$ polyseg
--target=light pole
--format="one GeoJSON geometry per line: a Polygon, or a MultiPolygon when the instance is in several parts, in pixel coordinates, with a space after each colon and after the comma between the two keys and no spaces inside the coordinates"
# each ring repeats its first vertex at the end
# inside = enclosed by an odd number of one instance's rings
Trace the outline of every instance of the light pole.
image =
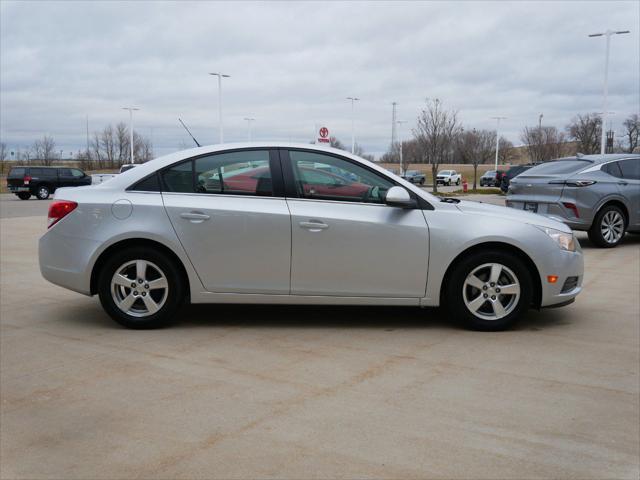
{"type": "Polygon", "coordinates": [[[219,143],[224,143],[223,126],[222,103],[222,78],[229,78],[230,75],[219,73],[209,73],[210,75],[218,77],[218,89],[219,111],[219,143]]]}
{"type": "Polygon", "coordinates": [[[610,46],[610,40],[612,35],[626,34],[631,32],[627,30],[623,31],[618,31],[606,30],[605,32],[592,34],[587,35],[590,37],[597,37],[606,36],[606,48],[604,72],[604,88],[603,111],[603,115],[601,125],[602,125],[601,144],[601,154],[605,154],[606,148],[606,127],[605,129],[608,109],[608,70],[610,46]]]}
{"type": "Polygon", "coordinates": [[[355,101],[359,101],[360,99],[356,97],[347,97],[345,98],[351,101],[351,153],[354,154],[355,148],[355,143],[354,122],[354,103],[355,101]]]}
{"type": "Polygon", "coordinates": [[[255,118],[246,117],[244,120],[247,121],[248,135],[248,141],[251,142],[252,140],[252,122],[256,121],[255,120],[255,118]]]}
{"type": "MultiPolygon", "coordinates": [[[[403,170],[403,143],[401,134],[399,130],[398,130],[397,134],[399,142],[398,141],[400,150],[399,152],[400,154],[400,175],[404,174],[403,173],[402,168],[403,170]]],[[[399,125],[399,129],[402,125],[403,124],[408,122],[403,120],[402,120],[398,120],[395,122],[399,125]]]]}
{"type": "Polygon", "coordinates": [[[123,107],[123,110],[128,110],[130,115],[130,153],[131,159],[130,159],[132,164],[135,163],[134,158],[134,152],[133,131],[133,111],[137,111],[141,109],[134,107],[123,107]]]}
{"type": "Polygon", "coordinates": [[[497,121],[496,132],[496,144],[495,165],[495,169],[497,172],[498,168],[498,164],[499,144],[499,134],[500,120],[506,119],[508,117],[495,116],[497,117],[491,117],[491,118],[496,120],[497,121]]]}

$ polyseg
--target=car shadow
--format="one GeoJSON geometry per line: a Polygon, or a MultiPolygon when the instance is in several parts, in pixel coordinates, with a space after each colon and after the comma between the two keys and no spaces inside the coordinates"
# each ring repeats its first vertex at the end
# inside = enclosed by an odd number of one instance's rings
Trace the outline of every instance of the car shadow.
{"type": "MultiPolygon", "coordinates": [[[[433,329],[466,331],[467,327],[454,319],[445,309],[391,306],[356,306],[274,305],[218,304],[191,304],[181,308],[168,328],[191,329],[224,327],[277,329],[282,328],[321,329],[329,328],[354,329],[370,329],[390,331],[401,329],[429,330],[433,329]]],[[[123,328],[110,318],[102,308],[97,297],[80,302],[72,302],[59,308],[64,310],[55,316],[79,328],[106,329],[119,329],[123,328]]],[[[571,324],[564,308],[558,309],[529,310],[510,331],[535,331],[571,324]]]]}
{"type": "MultiPolygon", "coordinates": [[[[640,234],[634,234],[626,233],[624,237],[617,247],[613,247],[614,250],[618,249],[622,249],[628,247],[634,248],[635,247],[640,246],[640,234]]],[[[585,249],[607,250],[597,246],[590,241],[586,233],[576,232],[578,234],[577,237],[581,247],[585,249]]]]}

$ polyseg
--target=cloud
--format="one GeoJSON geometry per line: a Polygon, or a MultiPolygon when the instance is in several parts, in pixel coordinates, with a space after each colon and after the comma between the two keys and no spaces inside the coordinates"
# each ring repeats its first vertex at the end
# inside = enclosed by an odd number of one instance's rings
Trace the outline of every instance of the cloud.
{"type": "Polygon", "coordinates": [[[546,122],[562,128],[576,113],[601,111],[604,55],[604,38],[587,38],[587,34],[609,28],[632,30],[631,34],[612,38],[610,69],[610,110],[615,111],[614,126],[640,109],[639,3],[635,2],[586,2],[393,2],[303,3],[197,2],[5,2],[1,3],[0,84],[0,137],[11,146],[28,145],[45,132],[53,135],[61,149],[78,151],[85,143],[85,115],[89,116],[92,131],[129,118],[121,107],[132,104],[142,108],[135,116],[136,129],[153,137],[156,153],[168,153],[191,141],[176,120],[182,116],[201,143],[217,142],[217,82],[207,72],[220,70],[233,76],[223,82],[225,140],[244,140],[247,134],[245,116],[255,117],[253,139],[311,140],[316,124],[325,124],[343,141],[350,139],[350,104],[344,97],[355,95],[362,99],[356,105],[356,138],[368,152],[384,152],[390,142],[391,101],[398,102],[398,118],[409,121],[400,131],[407,138],[426,97],[440,97],[447,106],[458,109],[466,127],[493,128],[492,115],[506,115],[502,130],[515,143],[523,126],[535,124],[541,112],[546,122]]]}

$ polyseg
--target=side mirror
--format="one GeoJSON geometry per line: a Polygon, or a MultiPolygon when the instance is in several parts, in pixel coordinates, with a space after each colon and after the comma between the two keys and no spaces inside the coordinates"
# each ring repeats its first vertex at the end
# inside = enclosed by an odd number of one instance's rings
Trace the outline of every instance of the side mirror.
{"type": "Polygon", "coordinates": [[[399,186],[394,186],[388,190],[385,199],[385,203],[390,206],[396,207],[407,208],[414,208],[416,204],[414,200],[410,196],[408,192],[403,188],[399,186]]]}

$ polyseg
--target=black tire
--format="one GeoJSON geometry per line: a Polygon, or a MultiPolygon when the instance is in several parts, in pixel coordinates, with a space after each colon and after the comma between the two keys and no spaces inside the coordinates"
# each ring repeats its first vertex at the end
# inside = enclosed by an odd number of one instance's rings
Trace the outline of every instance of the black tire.
{"type": "Polygon", "coordinates": [[[447,186],[451,186],[451,180],[448,180],[446,184],[447,186]]]}
{"type": "Polygon", "coordinates": [[[511,327],[531,306],[533,295],[533,284],[531,273],[524,262],[517,256],[511,253],[494,250],[489,250],[485,252],[477,252],[466,257],[455,265],[448,278],[443,300],[455,319],[462,322],[468,327],[475,330],[490,331],[500,331],[511,327]],[[487,264],[500,264],[503,268],[497,287],[511,281],[509,277],[514,276],[520,287],[519,292],[519,298],[514,295],[495,295],[498,302],[507,310],[508,314],[498,319],[483,318],[481,316],[495,311],[492,306],[492,294],[497,292],[490,285],[488,275],[491,271],[490,267],[482,267],[487,264]],[[490,296],[481,304],[477,311],[480,316],[473,313],[465,303],[465,294],[475,299],[477,295],[486,295],[482,290],[465,285],[468,276],[480,267],[480,275],[488,268],[487,277],[480,281],[488,287],[486,294],[490,296]]]}
{"type": "MultiPolygon", "coordinates": [[[[164,327],[173,321],[176,313],[186,299],[184,294],[186,286],[180,269],[174,260],[163,253],[153,249],[138,247],[130,247],[114,254],[104,263],[99,274],[98,287],[99,298],[104,309],[116,322],[128,328],[135,329],[150,329],[164,327]],[[111,281],[117,270],[130,261],[143,260],[152,264],[159,269],[166,278],[168,286],[164,302],[156,313],[141,317],[126,313],[117,306],[111,288],[111,281]]],[[[146,309],[141,295],[136,301],[138,306],[146,309]]],[[[129,289],[129,293],[133,295],[133,290],[129,289]]],[[[139,290],[144,291],[141,284],[139,290]]],[[[150,297],[152,291],[147,290],[150,297]]]]}
{"type": "Polygon", "coordinates": [[[18,198],[22,200],[28,200],[31,196],[32,195],[28,192],[21,192],[17,193],[18,198]]]}
{"type": "Polygon", "coordinates": [[[459,186],[460,184],[460,180],[459,178],[456,182],[456,185],[459,186]]]}
{"type": "Polygon", "coordinates": [[[420,184],[422,187],[425,183],[425,179],[421,179],[419,183],[420,183],[420,184]]]}
{"type": "Polygon", "coordinates": [[[602,248],[612,248],[618,245],[624,237],[627,226],[627,221],[624,212],[618,207],[614,205],[605,205],[596,215],[592,225],[588,231],[588,239],[595,245],[602,248]],[[610,242],[605,236],[605,234],[602,229],[603,221],[607,215],[618,215],[622,220],[622,231],[620,237],[610,242]]]}
{"type": "Polygon", "coordinates": [[[36,196],[38,200],[45,200],[49,198],[51,191],[49,186],[47,185],[38,185],[38,186],[36,190],[36,196]]]}

